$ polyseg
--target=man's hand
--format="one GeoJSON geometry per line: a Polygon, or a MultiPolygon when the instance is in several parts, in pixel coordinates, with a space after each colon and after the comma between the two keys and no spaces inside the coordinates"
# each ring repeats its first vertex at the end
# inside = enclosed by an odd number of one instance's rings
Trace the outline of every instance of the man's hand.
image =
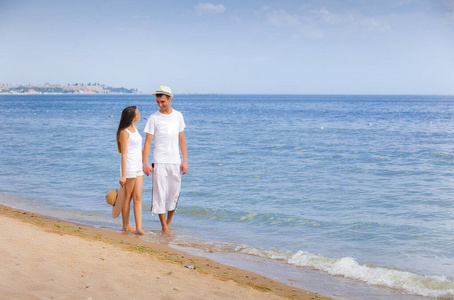
{"type": "Polygon", "coordinates": [[[180,167],[180,169],[183,175],[187,173],[188,171],[188,164],[185,162],[183,162],[180,167]]]}
{"type": "Polygon", "coordinates": [[[143,164],[143,172],[148,176],[153,172],[153,168],[148,164],[143,164]]]}

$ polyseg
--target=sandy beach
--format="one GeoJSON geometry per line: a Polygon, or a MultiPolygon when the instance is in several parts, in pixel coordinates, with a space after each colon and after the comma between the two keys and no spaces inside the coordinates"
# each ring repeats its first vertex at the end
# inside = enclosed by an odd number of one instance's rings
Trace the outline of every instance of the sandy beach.
{"type": "Polygon", "coordinates": [[[217,263],[209,259],[192,255],[163,245],[146,242],[132,234],[126,234],[63,221],[50,217],[0,205],[0,226],[4,229],[0,237],[0,258],[2,269],[0,276],[0,294],[7,299],[100,299],[114,297],[121,299],[266,299],[328,299],[320,295],[285,285],[254,273],[217,263]],[[184,265],[197,267],[194,269],[185,268],[184,265]]]}

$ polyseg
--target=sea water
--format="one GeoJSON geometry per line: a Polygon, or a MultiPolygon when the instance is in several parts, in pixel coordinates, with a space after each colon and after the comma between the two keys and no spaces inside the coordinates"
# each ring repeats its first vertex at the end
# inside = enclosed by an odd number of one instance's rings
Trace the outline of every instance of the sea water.
{"type": "MultiPolygon", "coordinates": [[[[454,96],[353,96],[243,95],[176,95],[172,100],[172,107],[182,112],[187,126],[185,132],[188,149],[189,173],[183,176],[182,191],[173,225],[176,238],[161,237],[158,217],[150,213],[151,177],[144,177],[143,200],[145,239],[166,243],[267,275],[302,288],[311,288],[309,278],[321,278],[323,288],[315,285],[316,290],[339,299],[427,297],[454,298],[454,96]]],[[[120,158],[116,146],[115,136],[122,108],[136,104],[143,117],[137,124],[143,137],[146,118],[158,108],[151,95],[0,95],[0,201],[5,204],[96,226],[119,230],[122,220],[110,218],[110,208],[105,202],[104,193],[118,187],[120,158]]]]}

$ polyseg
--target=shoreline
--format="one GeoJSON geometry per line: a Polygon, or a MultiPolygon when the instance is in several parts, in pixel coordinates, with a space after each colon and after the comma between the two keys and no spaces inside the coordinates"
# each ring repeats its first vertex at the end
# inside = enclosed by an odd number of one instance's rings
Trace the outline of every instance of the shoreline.
{"type": "MultiPolygon", "coordinates": [[[[13,231],[19,232],[30,224],[38,234],[49,234],[53,237],[68,237],[76,239],[77,248],[82,247],[87,243],[101,243],[103,249],[108,247],[120,252],[120,258],[127,258],[132,251],[134,256],[138,256],[138,260],[154,264],[159,263],[164,264],[164,268],[174,269],[173,272],[183,276],[183,281],[179,283],[172,277],[172,282],[185,288],[174,288],[172,295],[176,297],[186,295],[191,297],[191,291],[182,291],[187,289],[185,274],[195,272],[215,285],[238,285],[230,296],[261,297],[265,296],[295,299],[330,299],[316,293],[310,292],[275,281],[258,274],[219,263],[207,258],[198,256],[161,244],[145,241],[132,234],[126,234],[106,229],[102,229],[61,220],[56,218],[0,204],[0,220],[5,224],[14,222],[16,227],[13,231]],[[196,266],[195,270],[182,267],[185,265],[196,266]]],[[[204,285],[204,292],[214,297],[219,297],[218,287],[212,289],[204,285]]],[[[3,273],[10,273],[7,278],[13,277],[16,271],[13,265],[3,273]]],[[[41,245],[34,243],[29,249],[16,249],[12,252],[29,251],[41,245]]],[[[2,255],[3,265],[6,265],[5,261],[12,261],[8,256],[2,255]]],[[[195,280],[196,291],[200,292],[201,287],[197,283],[200,278],[195,280]]],[[[70,272],[63,265],[58,272],[70,272]]],[[[71,282],[62,284],[70,288],[71,282]]],[[[42,288],[49,283],[42,281],[42,288]]],[[[19,290],[17,295],[31,295],[26,293],[21,294],[19,290]]],[[[43,259],[38,256],[33,258],[37,260],[43,259]]],[[[11,244],[7,239],[4,244],[11,244]]],[[[102,262],[108,258],[100,258],[102,262]]],[[[2,291],[6,289],[0,285],[2,291]]],[[[229,297],[228,294],[220,297],[229,297]]],[[[226,288],[224,294],[230,289],[226,288]]],[[[59,245],[64,248],[64,243],[59,245]]],[[[136,295],[139,299],[141,295],[136,295]]],[[[152,267],[150,272],[154,271],[152,267]]],[[[86,295],[82,293],[78,295],[86,295]]]]}

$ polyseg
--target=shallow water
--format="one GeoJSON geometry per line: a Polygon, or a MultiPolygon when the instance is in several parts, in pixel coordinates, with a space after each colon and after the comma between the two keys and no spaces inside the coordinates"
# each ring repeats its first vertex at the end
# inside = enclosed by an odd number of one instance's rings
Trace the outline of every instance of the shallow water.
{"type": "MultiPolygon", "coordinates": [[[[178,237],[170,242],[175,246],[198,249],[208,254],[213,251],[223,257],[234,256],[256,258],[305,272],[316,269],[329,278],[347,277],[360,286],[387,286],[393,295],[404,293],[416,295],[454,297],[454,238],[453,169],[454,97],[426,96],[363,96],[179,95],[172,100],[173,106],[185,116],[190,172],[183,177],[182,193],[174,223],[178,237]]],[[[0,128],[2,135],[0,158],[0,191],[3,203],[38,210],[101,227],[119,228],[121,221],[109,219],[110,211],[104,200],[105,191],[117,187],[120,155],[116,152],[115,133],[121,111],[127,105],[137,105],[144,118],[158,108],[149,95],[126,95],[79,96],[71,95],[38,95],[34,96],[0,96],[0,128]]],[[[158,216],[144,214],[144,226],[148,233],[145,239],[160,240],[158,216]]],[[[151,178],[144,178],[143,206],[145,211],[150,210],[151,178]]],[[[142,119],[137,125],[143,130],[146,120],[142,119]]],[[[349,295],[353,300],[362,298],[349,295]]]]}

